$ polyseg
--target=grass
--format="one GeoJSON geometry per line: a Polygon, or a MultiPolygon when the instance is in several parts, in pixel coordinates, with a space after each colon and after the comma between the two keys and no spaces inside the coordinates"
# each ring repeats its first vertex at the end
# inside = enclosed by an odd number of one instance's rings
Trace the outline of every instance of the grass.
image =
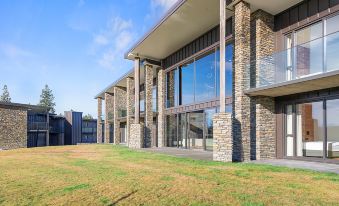
{"type": "Polygon", "coordinates": [[[246,205],[339,205],[339,175],[328,173],[322,173],[274,166],[239,163],[223,163],[207,161],[200,161],[144,152],[133,151],[126,148],[109,145],[83,145],[79,146],[51,147],[0,151],[0,205],[246,205]]]}

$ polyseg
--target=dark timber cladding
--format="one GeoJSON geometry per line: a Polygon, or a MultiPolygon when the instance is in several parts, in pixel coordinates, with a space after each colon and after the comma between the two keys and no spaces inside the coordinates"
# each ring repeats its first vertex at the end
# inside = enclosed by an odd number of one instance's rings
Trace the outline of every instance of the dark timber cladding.
{"type": "MultiPolygon", "coordinates": [[[[214,44],[215,43],[219,42],[220,38],[220,34],[219,32],[220,28],[219,25],[212,29],[196,39],[191,42],[182,48],[165,58],[163,64],[165,69],[183,60],[204,49],[214,44]]],[[[226,22],[226,36],[228,36],[232,34],[232,18],[228,18],[226,22]]]]}
{"type": "Polygon", "coordinates": [[[305,19],[334,6],[338,5],[339,4],[339,0],[306,0],[280,13],[275,16],[275,31],[278,31],[305,19]]]}

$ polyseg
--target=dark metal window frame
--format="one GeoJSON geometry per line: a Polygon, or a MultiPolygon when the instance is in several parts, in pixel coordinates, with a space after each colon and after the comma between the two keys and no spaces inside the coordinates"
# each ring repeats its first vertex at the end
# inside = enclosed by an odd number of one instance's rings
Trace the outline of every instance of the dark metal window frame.
{"type": "Polygon", "coordinates": [[[331,159],[327,157],[327,101],[332,100],[339,100],[339,94],[333,94],[335,95],[321,96],[322,97],[305,98],[280,102],[281,105],[283,109],[283,126],[282,124],[283,130],[283,152],[284,150],[283,158],[288,159],[305,160],[316,161],[320,161],[332,163],[339,163],[339,160],[331,159]],[[312,103],[314,102],[322,102],[323,108],[322,106],[323,114],[323,123],[324,129],[323,133],[324,137],[323,144],[323,156],[318,158],[316,157],[297,157],[296,154],[296,124],[297,120],[296,111],[296,105],[299,104],[308,103],[312,103]],[[293,136],[294,138],[293,143],[294,151],[293,157],[287,156],[287,145],[286,141],[287,133],[287,124],[286,126],[287,118],[287,109],[286,109],[288,105],[292,105],[293,118],[293,136]]]}

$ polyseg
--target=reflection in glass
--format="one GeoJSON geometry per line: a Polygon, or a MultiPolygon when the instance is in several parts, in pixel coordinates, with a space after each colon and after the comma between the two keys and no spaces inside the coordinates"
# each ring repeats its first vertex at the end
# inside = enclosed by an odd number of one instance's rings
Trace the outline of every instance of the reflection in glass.
{"type": "Polygon", "coordinates": [[[298,78],[313,74],[321,73],[323,70],[323,40],[321,39],[323,32],[322,23],[318,23],[296,32],[296,48],[295,46],[296,53],[296,57],[297,61],[296,64],[297,68],[296,74],[296,78],[298,78]]]}
{"type": "Polygon", "coordinates": [[[296,156],[313,157],[322,157],[323,155],[324,128],[323,121],[324,121],[323,116],[323,102],[315,102],[311,103],[298,104],[296,108],[297,121],[296,122],[296,156]]]}
{"type": "Polygon", "coordinates": [[[204,115],[203,111],[197,111],[199,112],[195,112],[189,113],[189,122],[188,126],[189,126],[188,130],[189,138],[189,148],[194,149],[203,149],[204,147],[204,141],[203,143],[204,137],[203,139],[204,131],[204,115]]]}
{"type": "Polygon", "coordinates": [[[328,100],[327,103],[327,157],[332,159],[336,159],[339,160],[339,101],[338,99],[336,100],[328,100]]]}
{"type": "Polygon", "coordinates": [[[206,150],[213,150],[213,117],[215,113],[216,115],[216,109],[208,109],[204,111],[206,112],[205,113],[206,119],[205,117],[206,133],[206,150]]]}
{"type": "Polygon", "coordinates": [[[286,110],[286,156],[290,157],[293,156],[294,156],[294,144],[293,127],[293,106],[291,105],[287,105],[286,110]]]}
{"type": "Polygon", "coordinates": [[[155,86],[153,86],[152,91],[152,110],[153,112],[157,112],[157,87],[155,86]]]}
{"type": "Polygon", "coordinates": [[[170,147],[176,147],[178,146],[177,141],[177,115],[169,115],[167,116],[166,117],[166,132],[167,146],[170,147]]]}
{"type": "Polygon", "coordinates": [[[326,24],[326,36],[327,34],[326,38],[326,61],[327,71],[329,71],[338,70],[339,62],[337,56],[339,55],[337,55],[339,51],[339,23],[338,25],[339,19],[339,15],[331,18],[327,19],[326,24]]]}
{"type": "MultiPolygon", "coordinates": [[[[225,87],[226,96],[232,96],[233,82],[233,44],[228,44],[226,47],[226,72],[226,78],[225,87]]],[[[220,50],[218,49],[216,53],[216,74],[217,96],[221,95],[220,94],[220,50]]]]}
{"type": "Polygon", "coordinates": [[[196,59],[195,66],[196,70],[195,89],[195,98],[197,102],[208,100],[212,99],[216,97],[215,88],[216,88],[215,77],[215,54],[213,50],[213,53],[210,53],[197,60],[196,59]]]}
{"type": "Polygon", "coordinates": [[[183,105],[190,104],[194,102],[194,63],[191,62],[184,65],[181,67],[181,86],[182,84],[181,92],[182,90],[181,105],[183,105]]]}

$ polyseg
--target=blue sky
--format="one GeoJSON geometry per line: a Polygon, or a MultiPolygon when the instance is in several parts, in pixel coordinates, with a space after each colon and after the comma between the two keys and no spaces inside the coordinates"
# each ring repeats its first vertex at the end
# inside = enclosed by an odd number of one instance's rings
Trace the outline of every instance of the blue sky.
{"type": "Polygon", "coordinates": [[[93,97],[108,85],[132,68],[133,62],[124,59],[123,55],[143,34],[149,30],[177,0],[23,0],[0,0],[0,88],[8,84],[12,102],[38,104],[41,91],[45,84],[49,85],[53,92],[56,99],[56,113],[72,109],[97,116],[97,104],[93,97]]]}

